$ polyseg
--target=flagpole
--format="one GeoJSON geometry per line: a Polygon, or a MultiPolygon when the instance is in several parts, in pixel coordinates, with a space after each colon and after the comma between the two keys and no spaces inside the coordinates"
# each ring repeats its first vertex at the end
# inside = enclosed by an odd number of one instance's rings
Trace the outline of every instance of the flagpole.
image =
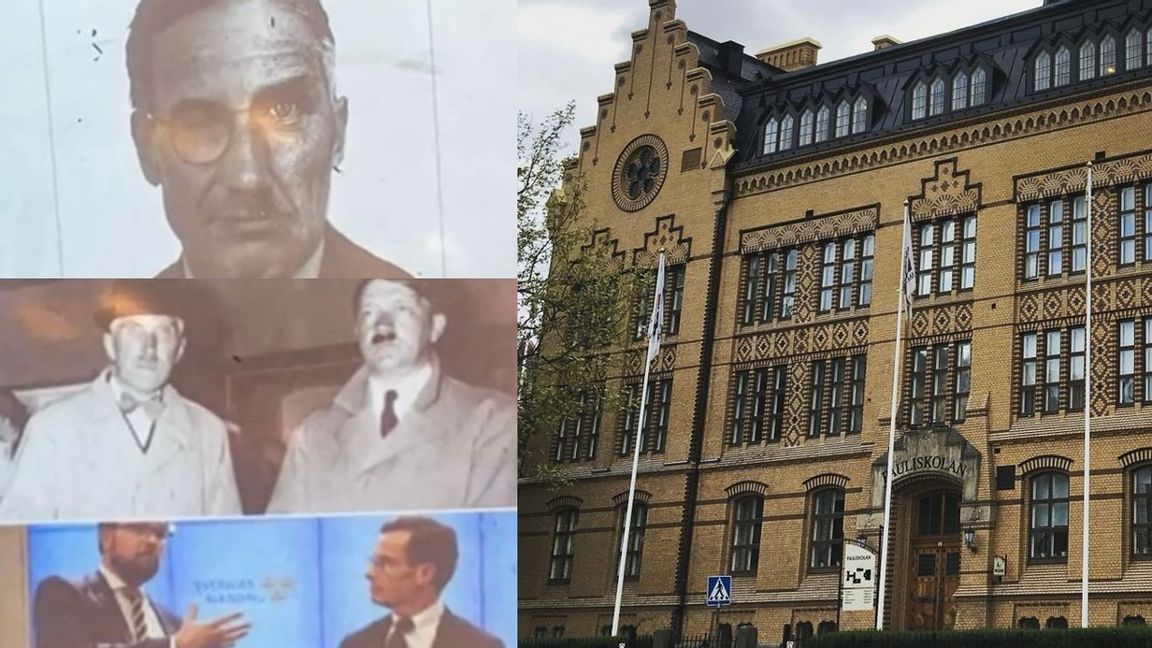
{"type": "Polygon", "coordinates": [[[1091,352],[1092,328],[1092,184],[1092,164],[1089,160],[1087,164],[1086,205],[1086,309],[1085,334],[1085,391],[1083,457],[1083,504],[1082,537],[1081,614],[1081,627],[1088,627],[1089,540],[1090,500],[1090,438],[1092,357],[1091,352]]]}
{"type": "Polygon", "coordinates": [[[648,349],[645,353],[645,362],[638,422],[633,441],[634,449],[627,503],[622,532],[611,636],[615,637],[618,633],[627,556],[637,477],[641,443],[643,439],[650,368],[653,358],[653,338],[658,339],[663,312],[662,298],[663,284],[664,254],[661,250],[659,258],[659,266],[654,298],[654,306],[649,328],[650,332],[648,349]]]}
{"type": "Polygon", "coordinates": [[[902,230],[902,250],[898,286],[898,312],[894,355],[887,457],[883,523],[881,530],[881,548],[879,576],[879,590],[877,600],[876,630],[884,630],[884,601],[886,590],[886,580],[889,544],[894,456],[895,432],[898,408],[899,382],[901,363],[902,332],[904,315],[904,304],[906,293],[905,281],[906,256],[912,252],[903,242],[909,236],[909,203],[905,200],[902,230]]]}

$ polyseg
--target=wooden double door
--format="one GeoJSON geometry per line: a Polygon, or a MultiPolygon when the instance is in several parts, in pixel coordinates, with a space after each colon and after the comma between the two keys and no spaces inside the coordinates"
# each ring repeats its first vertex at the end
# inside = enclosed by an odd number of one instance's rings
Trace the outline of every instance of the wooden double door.
{"type": "Polygon", "coordinates": [[[948,491],[937,491],[921,496],[917,503],[917,515],[910,541],[910,562],[907,566],[906,579],[910,586],[906,627],[911,630],[936,630],[951,629],[955,623],[956,609],[955,594],[958,586],[962,557],[959,518],[959,493],[948,491]]]}

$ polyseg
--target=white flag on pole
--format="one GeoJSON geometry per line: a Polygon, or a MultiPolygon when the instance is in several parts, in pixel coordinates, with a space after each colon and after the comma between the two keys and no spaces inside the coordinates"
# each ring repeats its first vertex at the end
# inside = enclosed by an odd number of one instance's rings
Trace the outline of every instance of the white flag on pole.
{"type": "Polygon", "coordinates": [[[661,251],[659,258],[658,272],[656,281],[653,308],[648,329],[648,348],[646,362],[650,363],[658,354],[662,329],[662,322],[664,315],[664,288],[665,274],[664,255],[661,251]]]}
{"type": "Polygon", "coordinates": [[[916,287],[916,266],[912,241],[911,229],[906,205],[903,224],[903,240],[902,257],[903,261],[902,278],[902,292],[905,303],[905,315],[911,317],[913,299],[916,287]]]}

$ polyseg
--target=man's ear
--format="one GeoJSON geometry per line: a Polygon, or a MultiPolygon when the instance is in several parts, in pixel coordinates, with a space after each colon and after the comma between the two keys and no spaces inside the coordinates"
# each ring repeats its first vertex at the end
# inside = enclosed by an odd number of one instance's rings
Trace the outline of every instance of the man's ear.
{"type": "Polygon", "coordinates": [[[423,585],[427,585],[432,586],[436,571],[436,567],[431,563],[424,562],[417,565],[415,570],[415,574],[417,582],[423,585]]]}
{"type": "Polygon", "coordinates": [[[441,313],[435,313],[432,317],[432,326],[430,340],[433,344],[437,343],[443,334],[445,329],[447,320],[445,315],[441,313]]]}
{"type": "Polygon", "coordinates": [[[111,332],[105,332],[102,339],[104,349],[108,359],[114,362],[116,359],[116,351],[114,339],[111,332]]]}
{"type": "Polygon", "coordinates": [[[348,101],[346,97],[338,97],[335,103],[335,111],[336,129],[333,154],[333,166],[337,167],[342,164],[345,145],[345,139],[348,114],[348,101]]]}
{"type": "Polygon", "coordinates": [[[151,185],[157,186],[161,183],[160,162],[159,133],[160,127],[152,118],[143,111],[134,110],[131,117],[131,131],[143,175],[151,185]]]}

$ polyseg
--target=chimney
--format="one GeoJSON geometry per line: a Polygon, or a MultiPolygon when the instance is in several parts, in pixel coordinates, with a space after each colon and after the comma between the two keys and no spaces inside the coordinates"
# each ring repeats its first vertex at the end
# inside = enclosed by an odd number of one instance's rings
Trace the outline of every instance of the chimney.
{"type": "Polygon", "coordinates": [[[874,44],[874,51],[878,51],[894,45],[902,44],[902,42],[894,37],[886,34],[875,37],[871,42],[874,44]]]}
{"type": "Polygon", "coordinates": [[[735,76],[740,76],[742,68],[744,45],[733,41],[728,41],[720,44],[718,52],[720,61],[720,66],[727,72],[735,76]]]}
{"type": "Polygon", "coordinates": [[[804,38],[774,46],[757,53],[756,58],[765,63],[786,71],[800,70],[814,66],[817,62],[817,52],[822,46],[819,42],[809,37],[804,38]]]}

